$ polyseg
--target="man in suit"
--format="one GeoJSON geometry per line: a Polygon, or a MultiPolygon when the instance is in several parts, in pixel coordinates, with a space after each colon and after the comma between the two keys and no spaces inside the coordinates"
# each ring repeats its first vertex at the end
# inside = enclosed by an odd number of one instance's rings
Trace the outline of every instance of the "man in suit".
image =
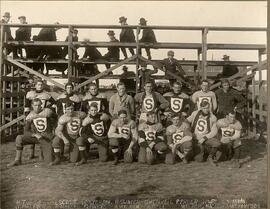
{"type": "MultiPolygon", "coordinates": [[[[16,33],[15,40],[18,41],[30,41],[31,37],[31,27],[20,27],[16,30],[15,35],[16,33]]],[[[26,19],[26,17],[24,16],[19,16],[18,18],[20,22],[20,24],[27,24],[26,19]]],[[[18,54],[22,57],[23,57],[22,54],[22,47],[19,47],[17,51],[18,51],[18,54]]],[[[28,53],[28,48],[25,48],[26,54],[26,58],[28,53]]]]}
{"type": "MultiPolygon", "coordinates": [[[[130,28],[122,28],[120,35],[120,42],[135,42],[135,36],[133,30],[130,28]]],[[[121,25],[122,26],[128,25],[127,22],[127,18],[123,16],[119,18],[119,22],[121,25]]],[[[121,50],[126,60],[128,58],[127,55],[126,49],[125,47],[121,47],[121,50]]],[[[128,48],[131,54],[134,55],[134,51],[133,48],[128,48]]]]}
{"type": "Polygon", "coordinates": [[[176,80],[174,76],[169,75],[168,72],[173,73],[175,73],[173,74],[181,77],[184,78],[186,77],[186,73],[184,71],[182,67],[179,63],[177,59],[174,58],[174,51],[169,50],[167,54],[168,58],[163,59],[161,62],[162,65],[165,70],[165,78],[169,80],[171,86],[173,86],[173,84],[176,80]]]}
{"type": "MultiPolygon", "coordinates": [[[[145,28],[147,29],[143,29],[142,35],[142,39],[141,37],[140,42],[151,43],[157,43],[157,41],[153,30],[149,28],[145,28]]],[[[149,60],[151,60],[152,59],[150,49],[151,48],[145,47],[145,50],[149,60]]],[[[146,22],[145,18],[140,18],[140,22],[139,25],[143,26],[147,26],[147,20],[146,22]]],[[[141,54],[141,50],[140,48],[139,54],[141,54]]]]}
{"type": "MultiPolygon", "coordinates": [[[[76,29],[72,30],[72,42],[78,42],[78,31],[79,30],[76,29]]],[[[68,47],[64,47],[62,51],[62,57],[65,58],[66,56],[67,54],[68,56],[68,47]]],[[[69,36],[67,36],[65,40],[65,42],[68,42],[69,36]]],[[[78,58],[77,49],[75,52],[76,54],[76,58],[78,58]]],[[[76,49],[78,48],[77,46],[76,49]]]]}
{"type": "MultiPolygon", "coordinates": [[[[118,46],[110,46],[108,47],[108,51],[103,57],[104,59],[108,61],[118,61],[119,59],[119,53],[120,51],[118,46]]],[[[110,42],[118,42],[120,41],[115,38],[115,34],[113,30],[109,30],[107,34],[109,36],[110,42]]],[[[110,68],[110,64],[105,64],[106,68],[108,69],[110,68]]]]}
{"type": "MultiPolygon", "coordinates": [[[[3,29],[4,36],[6,33],[6,40],[8,41],[12,41],[15,39],[12,36],[11,31],[9,26],[5,26],[3,29]]],[[[5,12],[3,16],[3,19],[1,21],[2,24],[8,24],[10,20],[11,16],[10,17],[10,12],[5,12]]],[[[17,57],[16,56],[16,49],[14,47],[10,46],[8,46],[7,49],[7,55],[8,55],[12,52],[13,52],[13,56],[17,57]]],[[[0,41],[3,42],[5,40],[3,35],[3,40],[0,41]]]]}

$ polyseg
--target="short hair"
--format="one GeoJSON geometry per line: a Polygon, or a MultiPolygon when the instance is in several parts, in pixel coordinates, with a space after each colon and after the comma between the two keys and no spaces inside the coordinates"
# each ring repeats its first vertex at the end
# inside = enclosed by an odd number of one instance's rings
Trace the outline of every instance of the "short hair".
{"type": "Polygon", "coordinates": [[[210,107],[210,103],[207,101],[203,101],[200,103],[200,107],[206,107],[208,104],[210,107]]]}
{"type": "Polygon", "coordinates": [[[236,112],[233,110],[227,110],[226,112],[225,110],[225,115],[230,115],[228,114],[235,115],[236,115],[236,112]]]}
{"type": "Polygon", "coordinates": [[[97,84],[93,82],[92,81],[89,85],[89,89],[92,85],[93,86],[97,87],[97,84]]]}
{"type": "Polygon", "coordinates": [[[117,84],[117,88],[120,86],[124,86],[126,85],[122,82],[120,82],[117,84]]]}
{"type": "Polygon", "coordinates": [[[118,112],[118,116],[121,116],[119,115],[123,114],[127,115],[127,111],[122,109],[123,110],[119,110],[118,112]]]}
{"type": "Polygon", "coordinates": [[[228,83],[230,86],[230,83],[228,79],[223,78],[222,80],[221,78],[221,85],[225,84],[223,83],[228,83]]]}
{"type": "Polygon", "coordinates": [[[96,102],[92,102],[89,106],[88,110],[90,110],[91,107],[94,107],[98,109],[98,104],[96,102]]]}
{"type": "Polygon", "coordinates": [[[74,86],[71,82],[69,82],[65,84],[65,89],[67,86],[71,86],[73,90],[74,86]]]}
{"type": "Polygon", "coordinates": [[[173,86],[176,85],[182,86],[182,82],[179,81],[175,81],[173,84],[173,86]]]}
{"type": "Polygon", "coordinates": [[[153,82],[150,80],[146,80],[144,84],[145,87],[147,83],[148,85],[150,83],[153,87],[153,82]]]}
{"type": "Polygon", "coordinates": [[[41,99],[37,98],[34,98],[31,103],[32,104],[36,102],[38,102],[42,103],[41,99]]]}
{"type": "Polygon", "coordinates": [[[146,116],[147,114],[147,118],[148,116],[156,114],[155,111],[149,111],[151,112],[147,112],[146,116]]]}
{"type": "Polygon", "coordinates": [[[37,79],[35,83],[35,84],[40,83],[44,84],[43,80],[39,79],[37,79]]]}
{"type": "Polygon", "coordinates": [[[69,107],[74,107],[74,103],[70,101],[67,101],[65,104],[65,109],[69,107]]]}
{"type": "Polygon", "coordinates": [[[204,81],[205,82],[209,84],[211,83],[206,79],[203,79],[201,82],[201,85],[204,81]]]}
{"type": "Polygon", "coordinates": [[[177,117],[181,118],[181,115],[178,113],[172,113],[171,117],[172,119],[177,117]]]}

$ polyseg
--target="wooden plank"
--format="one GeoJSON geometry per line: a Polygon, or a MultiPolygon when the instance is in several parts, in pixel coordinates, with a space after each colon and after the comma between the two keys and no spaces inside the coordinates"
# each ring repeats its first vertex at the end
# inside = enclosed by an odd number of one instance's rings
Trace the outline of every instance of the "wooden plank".
{"type": "Polygon", "coordinates": [[[72,67],[73,53],[71,46],[72,42],[72,28],[73,27],[69,26],[68,33],[68,80],[69,82],[72,75],[72,69],[73,71],[72,67]]]}
{"type": "Polygon", "coordinates": [[[68,60],[62,59],[54,59],[44,60],[30,59],[26,58],[28,59],[13,59],[21,63],[47,63],[58,64],[56,63],[63,64],[68,64],[68,60]]]}
{"type": "Polygon", "coordinates": [[[2,76],[2,78],[1,79],[5,81],[9,81],[16,82],[20,81],[25,82],[27,81],[27,79],[20,77],[16,77],[6,76],[2,76]]]}
{"type": "Polygon", "coordinates": [[[77,90],[86,85],[92,82],[97,79],[101,78],[102,77],[110,72],[111,72],[124,64],[130,62],[128,61],[134,60],[137,56],[138,55],[134,55],[129,58],[121,62],[120,62],[114,66],[110,68],[105,71],[98,74],[99,75],[94,76],[86,81],[76,86],[74,89],[77,90]]]}
{"type": "Polygon", "coordinates": [[[223,50],[225,49],[230,50],[260,50],[258,49],[262,50],[266,49],[266,45],[262,44],[224,44],[218,43],[220,44],[214,44],[210,43],[208,44],[207,45],[208,49],[211,50],[220,50],[218,49],[223,50]]]}
{"type": "Polygon", "coordinates": [[[1,112],[1,114],[5,114],[3,115],[13,113],[19,111],[17,112],[25,110],[24,109],[24,107],[15,107],[13,108],[9,108],[5,109],[3,108],[1,112]]]}
{"type": "Polygon", "coordinates": [[[20,117],[13,120],[7,123],[0,127],[0,132],[1,132],[7,128],[17,123],[25,118],[25,116],[23,115],[21,116],[20,117]]]}
{"type": "Polygon", "coordinates": [[[207,78],[207,73],[206,75],[207,69],[207,48],[208,50],[207,41],[207,35],[208,31],[206,27],[204,30],[203,28],[202,35],[202,67],[201,65],[202,71],[202,78],[205,79],[207,78]]]}
{"type": "Polygon", "coordinates": [[[43,75],[44,74],[39,73],[24,65],[10,58],[7,58],[6,60],[15,65],[35,75],[43,79],[52,83],[58,87],[62,89],[64,89],[64,85],[61,84],[55,81],[48,77],[43,75]]]}

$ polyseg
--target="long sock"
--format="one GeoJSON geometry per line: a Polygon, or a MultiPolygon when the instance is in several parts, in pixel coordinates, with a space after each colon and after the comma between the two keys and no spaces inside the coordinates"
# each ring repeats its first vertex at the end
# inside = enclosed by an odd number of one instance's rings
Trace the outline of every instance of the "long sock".
{"type": "Polygon", "coordinates": [[[15,161],[21,161],[22,151],[23,150],[18,150],[17,148],[16,153],[15,161]]]}

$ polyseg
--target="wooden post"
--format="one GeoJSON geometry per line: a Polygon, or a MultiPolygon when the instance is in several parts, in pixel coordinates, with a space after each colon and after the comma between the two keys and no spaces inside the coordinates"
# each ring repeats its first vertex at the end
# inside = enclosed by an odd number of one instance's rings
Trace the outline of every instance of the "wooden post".
{"type": "Polygon", "coordinates": [[[197,80],[194,80],[195,86],[197,89],[199,84],[200,83],[201,71],[201,65],[200,58],[201,50],[197,50],[197,72],[195,72],[196,77],[195,79],[197,80]]]}
{"type": "Polygon", "coordinates": [[[72,43],[72,34],[73,28],[70,26],[69,25],[68,32],[68,82],[70,82],[71,77],[74,76],[73,67],[73,58],[72,43]]]}
{"type": "Polygon", "coordinates": [[[139,52],[139,33],[140,29],[141,28],[137,27],[136,32],[136,56],[137,54],[136,61],[136,87],[135,91],[137,95],[138,91],[139,85],[140,84],[139,79],[139,75],[138,71],[139,67],[139,56],[138,58],[139,52]]]}
{"type": "MultiPolygon", "coordinates": [[[[256,106],[256,86],[255,75],[252,79],[252,88],[251,86],[252,90],[251,89],[252,93],[252,104],[251,109],[252,107],[251,111],[252,109],[252,117],[255,118],[256,118],[255,110],[256,106]]],[[[252,119],[252,132],[255,136],[256,132],[256,125],[254,121],[252,119]]]]}
{"type": "Polygon", "coordinates": [[[259,68],[258,66],[259,78],[259,86],[258,84],[259,88],[259,120],[262,121],[263,121],[263,107],[262,92],[263,83],[262,78],[262,66],[260,66],[260,65],[262,61],[262,53],[259,49],[258,52],[258,60],[259,68]]]}
{"type": "Polygon", "coordinates": [[[201,67],[203,75],[203,77],[202,75],[203,79],[207,79],[207,37],[208,29],[206,28],[205,27],[202,31],[202,67],[201,67]]]}

